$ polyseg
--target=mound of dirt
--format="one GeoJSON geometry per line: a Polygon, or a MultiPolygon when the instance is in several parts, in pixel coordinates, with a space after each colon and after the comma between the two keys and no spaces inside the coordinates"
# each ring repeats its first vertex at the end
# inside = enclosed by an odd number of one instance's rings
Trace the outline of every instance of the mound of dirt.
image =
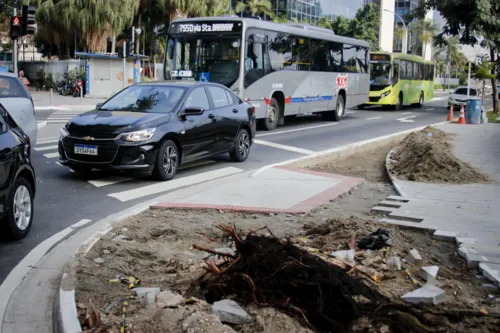
{"type": "Polygon", "coordinates": [[[395,148],[391,156],[393,163],[391,173],[400,179],[419,182],[438,183],[451,183],[458,184],[479,183],[490,182],[489,177],[483,174],[472,166],[467,163],[462,161],[455,156],[452,151],[452,146],[448,140],[450,135],[438,129],[429,127],[421,131],[412,133],[403,140],[400,145],[395,148]]]}

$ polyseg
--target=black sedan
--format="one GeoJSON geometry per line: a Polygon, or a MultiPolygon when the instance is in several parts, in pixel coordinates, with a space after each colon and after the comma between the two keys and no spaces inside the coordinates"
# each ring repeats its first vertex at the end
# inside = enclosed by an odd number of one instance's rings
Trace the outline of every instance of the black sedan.
{"type": "Polygon", "coordinates": [[[2,236],[6,235],[9,240],[19,240],[23,238],[28,234],[32,224],[34,211],[35,179],[35,172],[30,161],[31,149],[30,139],[16,123],[3,106],[0,103],[0,227],[5,231],[0,233],[2,236]]]}
{"type": "Polygon", "coordinates": [[[94,168],[146,172],[152,172],[155,178],[162,180],[169,180],[173,178],[180,165],[228,152],[233,161],[242,162],[247,159],[255,136],[255,110],[253,106],[243,101],[230,90],[220,84],[193,82],[177,83],[161,82],[136,84],[123,89],[101,105],[97,105],[96,110],[84,113],[73,118],[62,128],[59,143],[60,163],[68,166],[77,172],[87,172],[94,168]]]}

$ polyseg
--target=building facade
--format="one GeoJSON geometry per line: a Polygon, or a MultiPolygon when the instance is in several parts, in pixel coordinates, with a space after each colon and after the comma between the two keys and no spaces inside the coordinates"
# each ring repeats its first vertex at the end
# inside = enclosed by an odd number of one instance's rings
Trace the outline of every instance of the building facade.
{"type": "MultiPolygon", "coordinates": [[[[341,16],[351,19],[355,17],[357,10],[363,7],[365,0],[271,0],[272,9],[276,16],[286,18],[290,20],[307,21],[313,24],[323,17],[330,19],[341,16]]],[[[236,8],[236,4],[242,1],[232,0],[232,8],[236,8]]]]}

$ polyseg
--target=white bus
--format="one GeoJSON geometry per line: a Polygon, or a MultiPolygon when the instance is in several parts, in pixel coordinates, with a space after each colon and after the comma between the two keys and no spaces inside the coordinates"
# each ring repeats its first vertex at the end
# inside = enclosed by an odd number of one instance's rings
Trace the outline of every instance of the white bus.
{"type": "Polygon", "coordinates": [[[274,23],[252,18],[228,17],[207,17],[185,19],[173,21],[167,30],[159,33],[168,35],[164,68],[164,80],[204,80],[223,84],[234,91],[244,100],[254,105],[260,126],[267,130],[273,130],[278,124],[283,126],[285,117],[308,113],[320,113],[325,119],[337,121],[345,116],[345,109],[368,102],[370,82],[369,71],[369,58],[370,50],[368,42],[335,35],[331,30],[302,24],[290,23],[274,23]]]}

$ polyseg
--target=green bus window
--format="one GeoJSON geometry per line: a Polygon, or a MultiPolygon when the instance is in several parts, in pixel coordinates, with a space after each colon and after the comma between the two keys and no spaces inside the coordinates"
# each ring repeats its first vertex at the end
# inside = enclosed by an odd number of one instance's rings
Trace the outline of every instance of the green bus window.
{"type": "Polygon", "coordinates": [[[406,62],[405,60],[401,60],[400,65],[400,79],[402,80],[406,80],[407,78],[407,69],[406,62]]]}
{"type": "Polygon", "coordinates": [[[396,85],[398,83],[399,79],[400,63],[398,59],[395,59],[394,61],[393,70],[393,74],[392,85],[396,85]]]}

